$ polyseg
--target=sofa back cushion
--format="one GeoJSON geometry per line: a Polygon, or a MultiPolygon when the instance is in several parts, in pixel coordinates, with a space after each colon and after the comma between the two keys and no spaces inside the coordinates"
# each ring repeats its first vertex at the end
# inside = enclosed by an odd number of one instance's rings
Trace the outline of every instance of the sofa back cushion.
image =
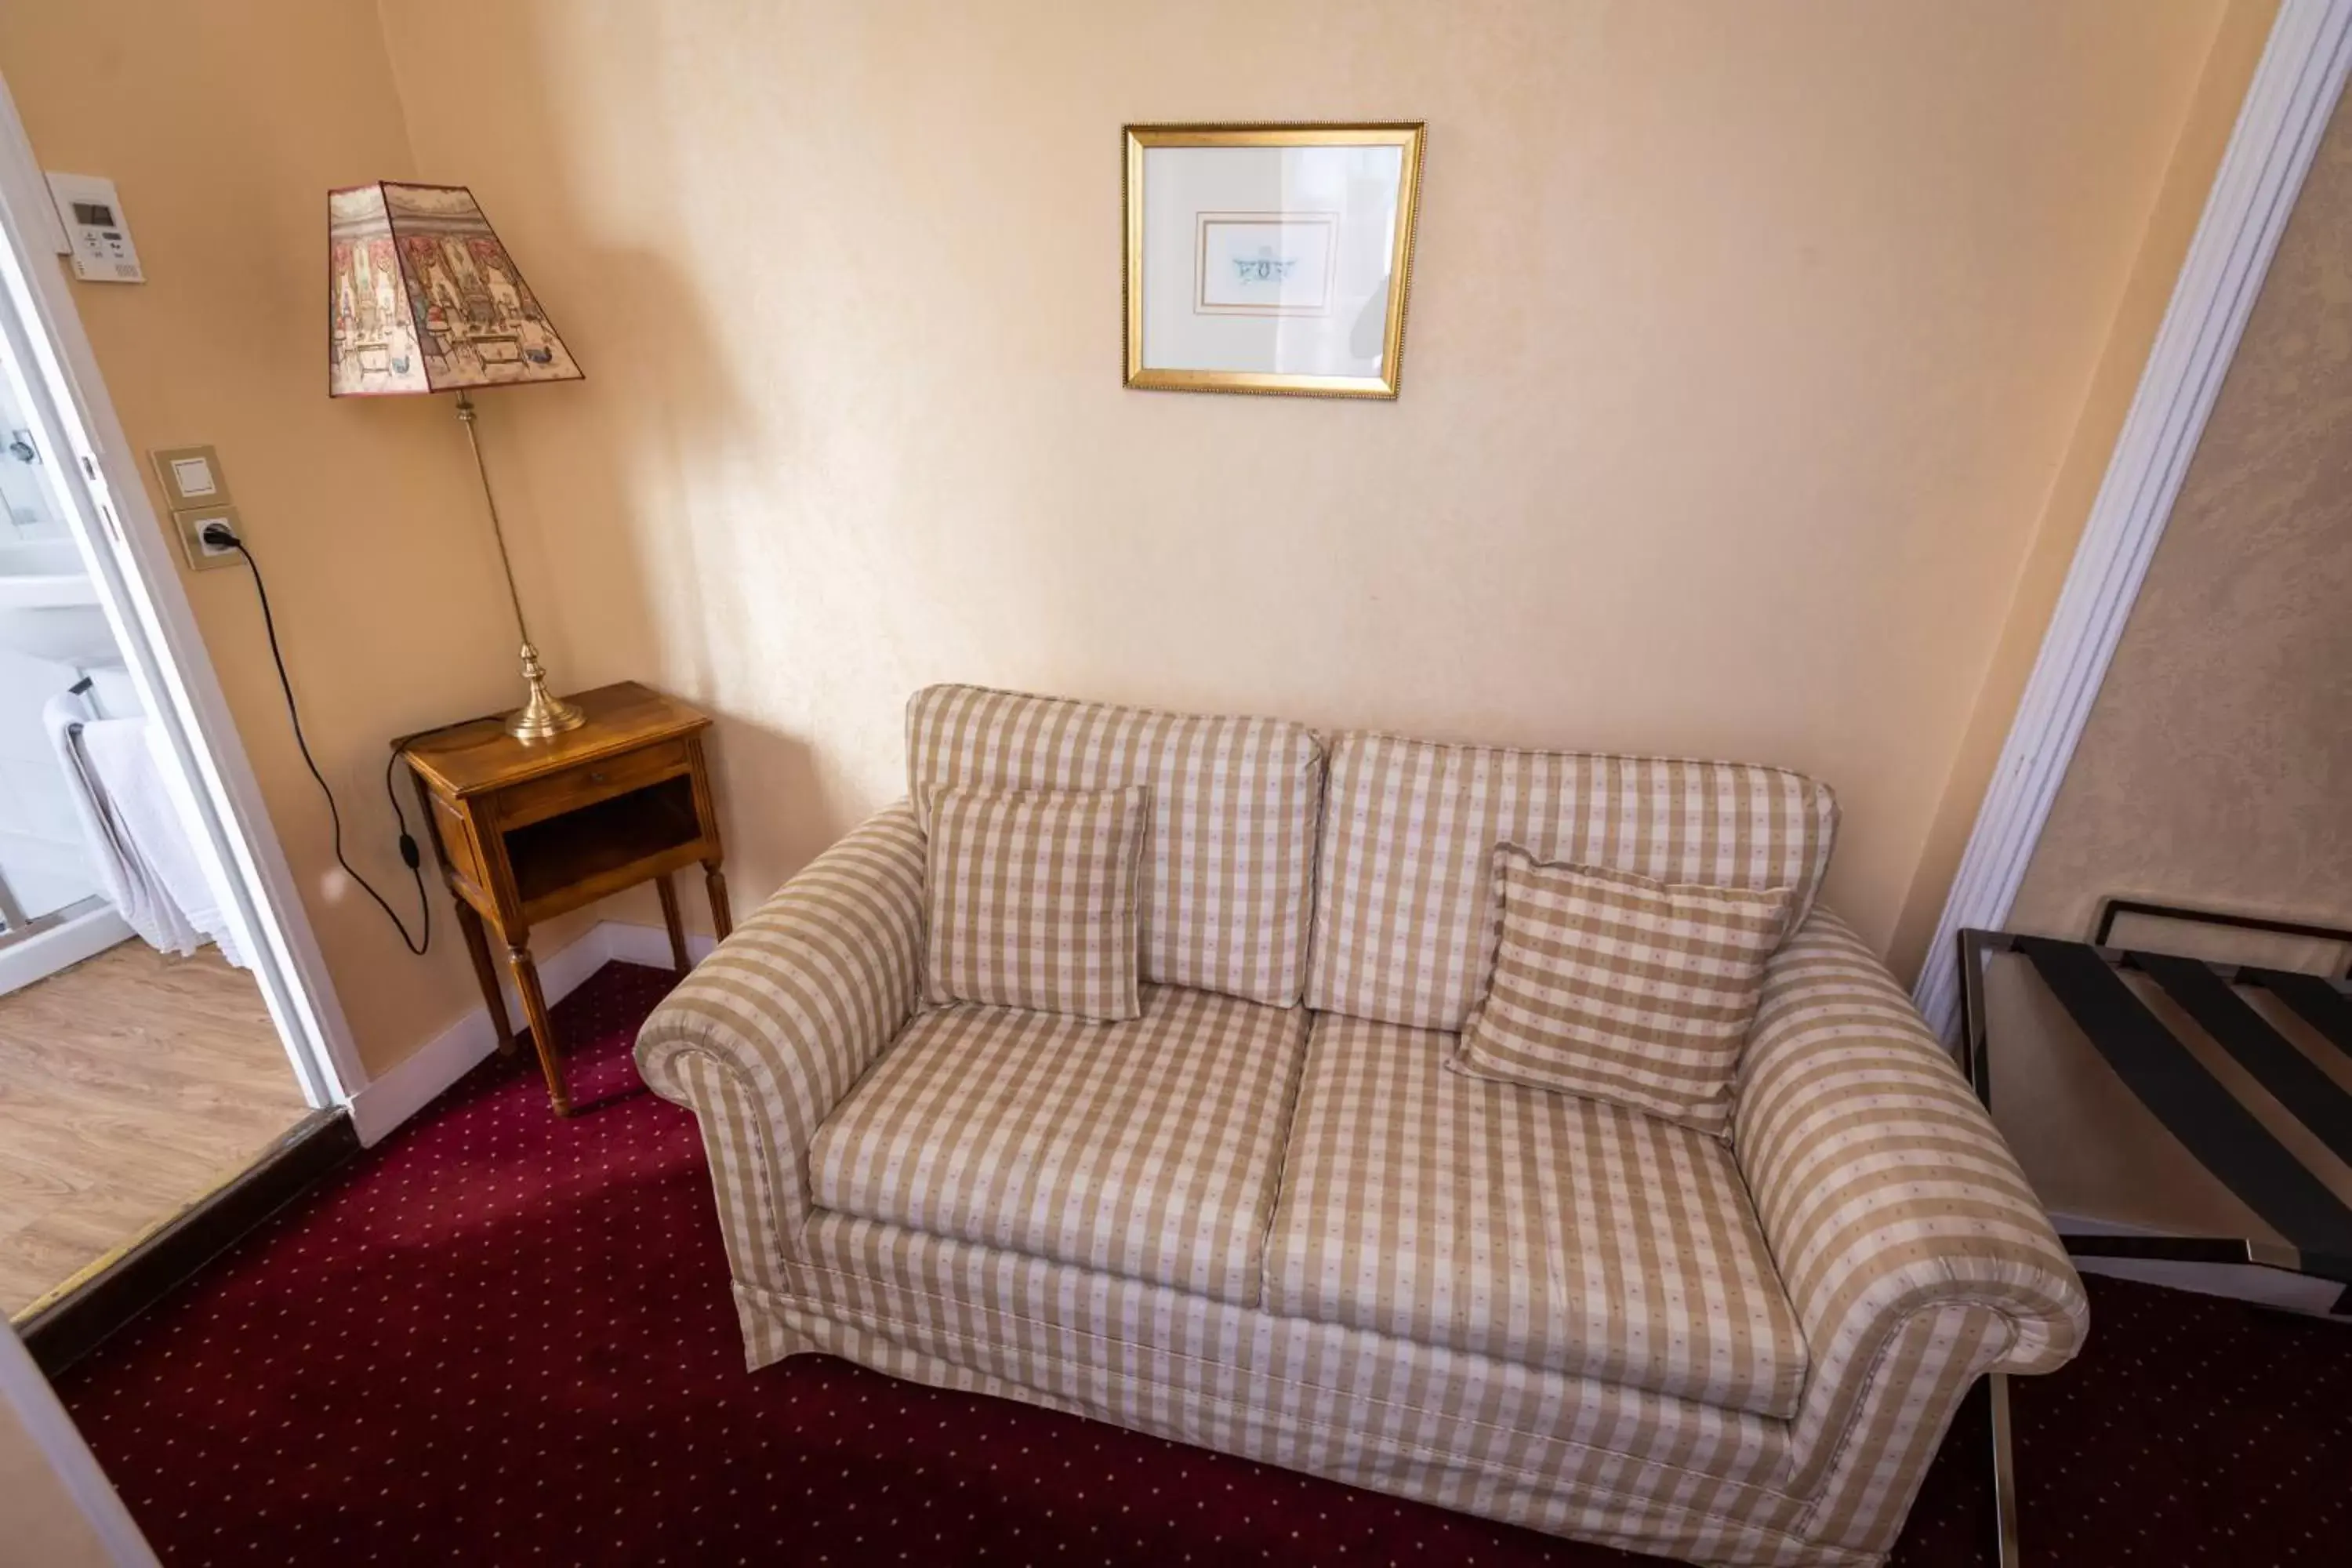
{"type": "Polygon", "coordinates": [[[1829,863],[1838,815],[1828,787],[1789,771],[1743,764],[1442,744],[1353,731],[1332,742],[1307,999],[1309,1007],[1415,1027],[1460,1032],[1484,991],[1500,936],[1500,911],[1491,893],[1490,857],[1498,841],[1521,845],[1537,858],[1627,872],[1664,881],[1758,890],[1784,886],[1792,891],[1789,930],[1801,923],[1829,863]]]}
{"type": "Polygon", "coordinates": [[[909,784],[919,818],[928,821],[933,795],[954,784],[1030,790],[1103,790],[1139,784],[1150,788],[1150,817],[1140,875],[1141,955],[1145,981],[1210,990],[1283,1007],[1298,1002],[1303,986],[1313,890],[1312,867],[1326,761],[1320,742],[1304,725],[1264,719],[1192,716],[953,686],[934,686],[916,693],[907,711],[909,784]]]}

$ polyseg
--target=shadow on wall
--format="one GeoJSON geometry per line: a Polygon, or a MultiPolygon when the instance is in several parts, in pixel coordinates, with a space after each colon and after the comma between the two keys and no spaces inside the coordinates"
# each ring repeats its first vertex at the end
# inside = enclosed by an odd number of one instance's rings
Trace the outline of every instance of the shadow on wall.
{"type": "MultiPolygon", "coordinates": [[[[483,437],[527,612],[560,691],[635,678],[663,688],[714,713],[710,749],[740,916],[768,896],[767,878],[742,879],[740,868],[801,865],[854,824],[827,806],[809,744],[712,700],[730,686],[729,650],[756,647],[739,622],[749,614],[790,615],[788,584],[731,581],[732,563],[763,551],[729,534],[768,520],[696,518],[696,474],[777,464],[773,424],[750,435],[743,397],[703,295],[662,251],[598,243],[596,215],[561,150],[569,130],[546,100],[547,70],[528,68],[502,72],[503,132],[490,182],[466,167],[464,140],[441,147],[432,128],[416,136],[422,178],[476,184],[476,193],[586,374],[583,382],[481,394],[483,437]]],[[[509,62],[549,58],[530,13],[513,13],[499,54],[509,62]]],[[[636,889],[606,901],[600,913],[648,924],[660,920],[650,889],[636,889]]],[[[632,135],[662,137],[658,116],[634,121],[632,135]]],[[[708,914],[688,900],[689,921],[707,926],[708,914]]]]}

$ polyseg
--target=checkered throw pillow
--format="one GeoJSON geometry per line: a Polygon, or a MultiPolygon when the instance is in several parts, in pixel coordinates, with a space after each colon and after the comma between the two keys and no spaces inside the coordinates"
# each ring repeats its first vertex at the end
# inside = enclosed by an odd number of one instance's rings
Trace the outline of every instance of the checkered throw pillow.
{"type": "Polygon", "coordinates": [[[926,999],[935,1005],[970,1001],[1108,1021],[1140,1016],[1138,879],[1150,820],[1150,790],[1140,785],[1101,791],[1004,791],[980,787],[940,790],[931,802],[928,844],[926,999]]]}
{"type": "Polygon", "coordinates": [[[1465,1074],[1607,1100],[1720,1137],[1728,1134],[1737,1067],[1759,1004],[1766,962],[1782,942],[1794,895],[1787,887],[1756,891],[1663,882],[1630,873],[1541,862],[1518,845],[1497,844],[1491,859],[1495,898],[1502,911],[1502,934],[1488,989],[1466,1026],[1450,1067],[1465,1074]]]}

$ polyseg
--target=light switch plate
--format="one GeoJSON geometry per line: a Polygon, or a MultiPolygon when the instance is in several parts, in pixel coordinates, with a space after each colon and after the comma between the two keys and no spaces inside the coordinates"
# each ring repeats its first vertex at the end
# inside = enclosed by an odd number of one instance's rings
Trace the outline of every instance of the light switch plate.
{"type": "Polygon", "coordinates": [[[215,449],[208,445],[152,450],[150,457],[170,510],[226,506],[234,500],[215,449]]]}
{"type": "Polygon", "coordinates": [[[236,506],[213,506],[175,509],[172,513],[184,553],[191,569],[200,571],[237,564],[242,555],[233,547],[215,546],[206,542],[200,537],[206,523],[226,522],[232,533],[242,539],[245,531],[236,506]]]}

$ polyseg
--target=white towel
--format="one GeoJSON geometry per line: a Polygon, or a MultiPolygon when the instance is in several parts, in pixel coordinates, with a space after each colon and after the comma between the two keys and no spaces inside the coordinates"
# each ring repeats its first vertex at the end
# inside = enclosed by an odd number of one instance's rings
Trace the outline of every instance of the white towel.
{"type": "Polygon", "coordinates": [[[44,725],[72,785],[76,808],[102,889],[132,930],[158,950],[186,955],[212,941],[232,964],[247,967],[221,904],[169,792],[149,720],[100,720],[82,695],[67,693],[51,698],[44,710],[44,725]]]}

